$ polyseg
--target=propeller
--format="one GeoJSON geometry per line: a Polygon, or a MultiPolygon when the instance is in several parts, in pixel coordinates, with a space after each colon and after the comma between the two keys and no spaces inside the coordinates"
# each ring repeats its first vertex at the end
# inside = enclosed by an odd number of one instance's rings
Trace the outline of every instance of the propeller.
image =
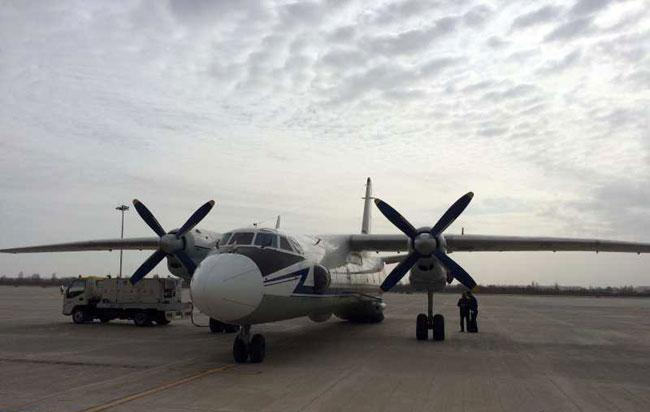
{"type": "Polygon", "coordinates": [[[131,284],[135,284],[138,282],[152,270],[168,255],[173,255],[183,264],[190,274],[193,274],[196,268],[196,263],[184,252],[185,244],[183,236],[196,226],[210,211],[215,204],[214,200],[210,200],[197,209],[179,229],[166,232],[148,208],[141,202],[137,199],[133,199],[133,205],[140,216],[151,229],[160,237],[159,247],[134,273],[130,279],[131,284]]]}
{"type": "Polygon", "coordinates": [[[405,218],[387,203],[376,197],[375,203],[383,215],[410,239],[412,247],[411,252],[391,272],[380,286],[383,291],[387,291],[397,284],[416,263],[421,258],[435,257],[442,265],[446,267],[450,274],[462,284],[469,289],[476,287],[476,282],[464,269],[444,252],[441,247],[444,243],[444,238],[442,234],[458,217],[470,203],[473,197],[473,192],[468,192],[451,205],[448,209],[432,228],[428,227],[417,229],[405,218]]]}

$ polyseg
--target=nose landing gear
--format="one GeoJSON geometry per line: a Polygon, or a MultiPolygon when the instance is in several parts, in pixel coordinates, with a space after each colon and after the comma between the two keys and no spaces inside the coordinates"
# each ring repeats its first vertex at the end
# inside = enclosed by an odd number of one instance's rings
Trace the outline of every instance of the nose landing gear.
{"type": "Polygon", "coordinates": [[[444,317],[440,314],[433,315],[433,290],[427,290],[428,304],[428,314],[418,314],[416,321],[416,336],[417,340],[428,340],[428,332],[431,328],[433,331],[433,341],[443,341],[445,337],[444,317]]]}
{"type": "Polygon", "coordinates": [[[260,334],[255,334],[251,336],[250,331],[250,325],[243,325],[241,328],[233,343],[233,357],[236,363],[245,363],[248,359],[252,363],[259,363],[263,361],[265,356],[265,338],[260,334]]]}

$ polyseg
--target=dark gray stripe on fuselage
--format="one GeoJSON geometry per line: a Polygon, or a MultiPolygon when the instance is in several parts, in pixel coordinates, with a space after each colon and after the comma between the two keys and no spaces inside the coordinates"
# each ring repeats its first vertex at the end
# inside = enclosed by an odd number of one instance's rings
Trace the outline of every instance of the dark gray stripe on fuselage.
{"type": "Polygon", "coordinates": [[[234,253],[241,254],[248,257],[254,261],[260,270],[263,277],[297,263],[305,260],[303,256],[301,256],[285,252],[276,249],[247,246],[239,246],[231,252],[234,253]]]}

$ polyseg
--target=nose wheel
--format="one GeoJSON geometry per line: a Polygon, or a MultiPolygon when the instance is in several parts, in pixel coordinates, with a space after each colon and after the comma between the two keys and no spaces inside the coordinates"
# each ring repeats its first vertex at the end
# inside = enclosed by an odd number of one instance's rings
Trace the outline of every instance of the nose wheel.
{"type": "Polygon", "coordinates": [[[416,319],[416,336],[417,340],[428,340],[429,329],[433,331],[433,341],[443,341],[445,338],[445,334],[444,317],[440,314],[433,315],[433,291],[427,291],[428,299],[428,314],[420,313],[416,319]]]}
{"type": "Polygon", "coordinates": [[[236,363],[244,363],[250,360],[251,363],[259,363],[263,361],[265,356],[265,338],[260,334],[255,334],[251,336],[250,331],[250,325],[245,325],[240,330],[233,343],[233,357],[236,363]]]}

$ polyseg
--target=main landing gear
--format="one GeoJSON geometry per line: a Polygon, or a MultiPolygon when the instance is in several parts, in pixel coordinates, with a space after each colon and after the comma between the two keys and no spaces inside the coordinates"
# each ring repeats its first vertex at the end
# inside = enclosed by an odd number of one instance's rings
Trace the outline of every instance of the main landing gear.
{"type": "Polygon", "coordinates": [[[245,363],[248,359],[252,363],[259,363],[263,361],[265,356],[265,340],[262,334],[255,334],[251,336],[250,331],[250,325],[243,325],[241,328],[233,343],[233,357],[236,363],[245,363]]]}
{"type": "Polygon", "coordinates": [[[444,317],[440,314],[433,315],[433,291],[429,290],[427,291],[428,303],[428,314],[418,314],[416,321],[416,334],[417,340],[428,340],[428,332],[431,328],[433,331],[433,341],[443,341],[445,337],[444,317]]]}

